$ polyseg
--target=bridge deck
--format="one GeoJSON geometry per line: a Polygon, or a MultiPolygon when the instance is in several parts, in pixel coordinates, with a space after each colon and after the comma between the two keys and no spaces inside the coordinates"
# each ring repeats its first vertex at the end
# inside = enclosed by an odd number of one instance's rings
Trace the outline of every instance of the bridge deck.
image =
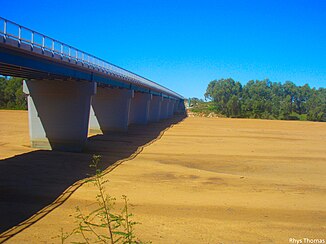
{"type": "Polygon", "coordinates": [[[112,64],[64,43],[0,17],[0,74],[28,78],[41,79],[39,78],[56,79],[72,79],[94,81],[107,85],[126,88],[163,96],[172,99],[180,100],[184,98],[182,96],[165,87],[134,73],[112,64]]]}

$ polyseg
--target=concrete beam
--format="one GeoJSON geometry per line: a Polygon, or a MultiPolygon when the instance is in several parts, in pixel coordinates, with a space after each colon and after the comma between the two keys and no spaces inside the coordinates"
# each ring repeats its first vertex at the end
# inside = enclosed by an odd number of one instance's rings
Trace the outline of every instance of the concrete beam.
{"type": "Polygon", "coordinates": [[[95,83],[83,81],[68,81],[46,80],[28,80],[23,83],[23,92],[28,95],[28,107],[30,135],[31,146],[35,148],[49,149],[65,151],[81,151],[87,139],[91,97],[95,92],[96,88],[95,83]]]}
{"type": "Polygon", "coordinates": [[[149,116],[149,122],[158,122],[160,120],[161,108],[162,101],[162,97],[158,96],[152,96],[152,99],[150,103],[149,116]]]}
{"type": "Polygon", "coordinates": [[[127,131],[128,127],[129,117],[130,105],[132,94],[132,90],[114,88],[116,89],[98,87],[96,95],[92,97],[92,103],[90,117],[90,132],[95,133],[105,133],[111,131],[127,131]]]}
{"type": "Polygon", "coordinates": [[[149,112],[150,104],[152,96],[151,94],[138,92],[134,92],[133,98],[131,100],[130,109],[129,120],[129,124],[147,124],[149,120],[149,112]]]}

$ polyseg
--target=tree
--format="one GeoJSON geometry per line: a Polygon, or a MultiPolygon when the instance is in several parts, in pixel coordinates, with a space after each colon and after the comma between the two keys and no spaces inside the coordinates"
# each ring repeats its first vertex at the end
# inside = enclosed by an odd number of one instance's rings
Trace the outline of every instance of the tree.
{"type": "Polygon", "coordinates": [[[7,109],[27,109],[27,104],[25,96],[23,93],[22,86],[22,80],[24,79],[12,77],[8,79],[1,77],[0,80],[0,108],[7,109]]]}
{"type": "Polygon", "coordinates": [[[270,119],[295,119],[319,121],[326,121],[326,88],[311,89],[308,84],[301,86],[296,86],[292,81],[286,81],[283,85],[279,82],[272,82],[268,79],[262,80],[250,80],[243,87],[239,82],[235,82],[232,78],[226,79],[214,80],[209,83],[205,95],[205,97],[213,101],[216,105],[216,111],[226,116],[231,117],[261,118],[270,119]]]}
{"type": "MultiPolygon", "coordinates": [[[[230,117],[230,108],[234,106],[233,104],[229,103],[230,99],[234,96],[237,97],[241,94],[242,86],[239,82],[235,82],[233,79],[229,78],[230,79],[223,79],[211,81],[208,86],[205,94],[205,98],[212,100],[216,103],[217,108],[219,113],[225,114],[230,117]]],[[[233,99],[235,103],[235,98],[233,98],[233,99]]]]}
{"type": "Polygon", "coordinates": [[[304,84],[306,85],[300,87],[300,85],[297,89],[296,95],[294,99],[295,107],[295,111],[299,114],[306,114],[307,112],[307,106],[306,104],[312,94],[311,91],[312,91],[308,84],[304,84]]]}
{"type": "Polygon", "coordinates": [[[283,86],[285,95],[288,99],[288,95],[290,98],[290,109],[292,113],[293,110],[293,105],[295,98],[297,94],[297,89],[296,85],[292,82],[290,81],[286,81],[284,85],[283,86]]]}
{"type": "Polygon", "coordinates": [[[232,95],[232,96],[227,103],[227,116],[232,117],[239,117],[240,115],[241,109],[240,100],[238,96],[234,95],[232,95]]]}
{"type": "Polygon", "coordinates": [[[281,101],[280,112],[280,118],[283,119],[289,119],[289,117],[291,113],[292,104],[292,100],[290,95],[288,95],[281,101]]]}
{"type": "Polygon", "coordinates": [[[326,121],[326,89],[324,88],[319,88],[318,90],[314,89],[312,91],[312,95],[307,102],[307,110],[308,108],[307,118],[308,120],[317,121],[326,121]]]}
{"type": "Polygon", "coordinates": [[[267,79],[262,81],[256,80],[257,81],[251,80],[243,87],[242,98],[243,109],[242,107],[243,114],[242,112],[243,117],[258,118],[269,118],[272,111],[272,105],[270,101],[272,97],[271,89],[272,83],[267,79]]]}

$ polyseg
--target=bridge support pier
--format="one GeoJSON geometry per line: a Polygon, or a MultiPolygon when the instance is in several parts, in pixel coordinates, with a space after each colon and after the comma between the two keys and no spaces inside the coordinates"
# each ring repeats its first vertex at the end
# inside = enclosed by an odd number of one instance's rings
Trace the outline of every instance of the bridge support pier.
{"type": "Polygon", "coordinates": [[[168,117],[169,100],[170,99],[164,98],[163,98],[161,105],[161,110],[160,117],[161,121],[163,119],[167,119],[168,117]]]}
{"type": "Polygon", "coordinates": [[[129,124],[147,124],[149,120],[149,111],[152,95],[147,93],[135,92],[134,91],[134,95],[131,100],[130,111],[129,120],[129,124]]]}
{"type": "Polygon", "coordinates": [[[178,109],[180,101],[178,100],[174,102],[174,106],[173,113],[174,115],[178,113],[178,109]]]}
{"type": "Polygon", "coordinates": [[[130,90],[115,88],[106,88],[98,87],[97,90],[96,95],[92,97],[92,103],[90,117],[90,132],[95,133],[105,133],[111,131],[127,131],[128,129],[129,116],[131,97],[132,99],[132,91],[130,90]]]}
{"type": "Polygon", "coordinates": [[[168,118],[172,118],[174,113],[174,105],[175,101],[170,99],[169,98],[168,107],[168,118]]]}
{"type": "Polygon", "coordinates": [[[28,80],[23,83],[23,92],[28,95],[28,105],[29,123],[31,146],[35,148],[59,150],[64,151],[81,151],[87,139],[89,115],[91,101],[91,97],[95,92],[95,83],[83,81],[69,81],[47,80],[28,80]]]}
{"type": "Polygon", "coordinates": [[[161,110],[162,98],[161,96],[153,96],[150,104],[149,115],[149,122],[158,122],[160,119],[161,110]]]}
{"type": "Polygon", "coordinates": [[[183,116],[186,112],[186,110],[185,105],[183,100],[181,100],[178,102],[177,109],[177,113],[179,114],[183,114],[183,116]]]}

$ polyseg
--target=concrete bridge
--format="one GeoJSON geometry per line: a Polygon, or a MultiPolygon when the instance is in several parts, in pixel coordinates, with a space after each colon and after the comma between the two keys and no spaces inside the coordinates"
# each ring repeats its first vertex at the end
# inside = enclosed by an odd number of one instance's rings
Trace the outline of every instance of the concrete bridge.
{"type": "Polygon", "coordinates": [[[130,124],[145,124],[169,118],[178,113],[185,113],[184,98],[180,95],[150,80],[117,66],[42,34],[0,17],[0,74],[5,75],[25,78],[23,86],[24,93],[28,95],[29,127],[32,147],[68,151],[81,151],[87,139],[88,130],[105,133],[109,131],[127,131],[130,124]]]}

